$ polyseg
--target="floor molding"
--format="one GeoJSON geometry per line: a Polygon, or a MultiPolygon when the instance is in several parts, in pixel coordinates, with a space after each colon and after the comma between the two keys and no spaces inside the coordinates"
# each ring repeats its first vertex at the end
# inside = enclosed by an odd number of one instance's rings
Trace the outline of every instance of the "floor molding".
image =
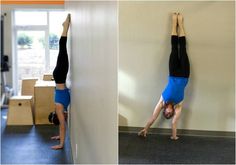
{"type": "MultiPolygon", "coordinates": [[[[192,130],[182,129],[178,129],[178,135],[193,136],[200,136],[217,137],[234,138],[235,138],[235,132],[216,131],[212,131],[198,130],[192,130]]],[[[119,132],[122,133],[138,133],[144,127],[133,127],[119,126],[119,132]]],[[[148,132],[150,134],[171,134],[171,129],[161,128],[150,128],[148,132]]]]}

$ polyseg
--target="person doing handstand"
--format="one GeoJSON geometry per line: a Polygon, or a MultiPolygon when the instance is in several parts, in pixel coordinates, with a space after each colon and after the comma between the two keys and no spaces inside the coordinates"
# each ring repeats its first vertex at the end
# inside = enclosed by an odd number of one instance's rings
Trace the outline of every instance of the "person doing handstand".
{"type": "Polygon", "coordinates": [[[177,123],[181,113],[183,103],[184,95],[184,91],[189,79],[190,71],[190,66],[188,56],[186,50],[186,41],[183,23],[183,16],[179,13],[173,13],[172,18],[172,26],[171,43],[172,49],[169,60],[169,72],[168,83],[161,96],[156,106],[152,115],[148,121],[144,129],[142,129],[137,135],[146,137],[148,130],[157,118],[163,109],[163,115],[167,120],[173,117],[172,122],[172,134],[171,139],[176,140],[178,139],[177,134],[177,123]],[[179,35],[178,37],[177,30],[177,26],[179,29],[179,35]]]}
{"type": "Polygon", "coordinates": [[[59,121],[59,134],[60,135],[51,137],[51,139],[56,140],[60,140],[60,144],[58,145],[52,146],[51,148],[56,150],[58,149],[62,149],[64,145],[66,129],[65,123],[66,124],[67,113],[63,112],[67,112],[67,108],[70,103],[70,94],[69,90],[66,86],[66,79],[69,67],[69,63],[67,50],[66,46],[67,40],[67,35],[70,23],[70,15],[69,13],[66,19],[62,25],[63,25],[63,31],[61,37],[59,41],[59,52],[57,60],[56,66],[53,72],[53,76],[56,84],[55,95],[54,102],[55,100],[55,109],[57,117],[59,121]]]}

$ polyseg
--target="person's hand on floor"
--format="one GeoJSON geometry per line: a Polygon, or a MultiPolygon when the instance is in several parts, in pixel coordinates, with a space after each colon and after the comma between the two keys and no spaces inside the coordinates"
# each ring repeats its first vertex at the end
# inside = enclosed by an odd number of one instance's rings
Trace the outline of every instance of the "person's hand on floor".
{"type": "Polygon", "coordinates": [[[176,136],[175,137],[171,136],[170,139],[174,140],[178,140],[180,138],[176,136]]]}
{"type": "Polygon", "coordinates": [[[147,137],[147,131],[148,130],[145,129],[141,130],[138,134],[138,136],[147,137]]]}
{"type": "Polygon", "coordinates": [[[51,140],[60,140],[60,136],[58,135],[59,136],[55,136],[51,137],[51,140]]]}
{"type": "Polygon", "coordinates": [[[63,149],[63,146],[61,145],[54,145],[56,146],[52,146],[51,149],[58,150],[63,149]]]}

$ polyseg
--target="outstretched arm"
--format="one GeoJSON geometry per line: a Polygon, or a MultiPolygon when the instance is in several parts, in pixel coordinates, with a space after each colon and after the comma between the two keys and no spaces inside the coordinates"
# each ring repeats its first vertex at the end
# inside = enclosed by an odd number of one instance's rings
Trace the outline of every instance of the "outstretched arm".
{"type": "Polygon", "coordinates": [[[177,137],[177,123],[181,113],[182,109],[182,103],[180,103],[175,109],[175,114],[172,121],[172,134],[171,139],[176,140],[180,137],[177,137]]]}
{"type": "Polygon", "coordinates": [[[138,134],[139,136],[143,136],[146,137],[147,135],[148,130],[157,118],[158,117],[160,112],[163,107],[163,101],[162,96],[156,106],[152,115],[148,121],[144,129],[139,132],[138,134]]]}

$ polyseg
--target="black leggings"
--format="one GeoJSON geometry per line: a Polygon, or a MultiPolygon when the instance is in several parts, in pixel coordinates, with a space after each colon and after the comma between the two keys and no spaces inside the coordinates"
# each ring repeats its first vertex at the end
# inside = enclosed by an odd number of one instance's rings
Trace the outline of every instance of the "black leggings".
{"type": "Polygon", "coordinates": [[[171,35],[171,41],[172,49],[169,60],[169,72],[170,76],[181,77],[183,77],[188,78],[190,73],[190,66],[188,56],[186,50],[186,40],[184,36],[180,37],[171,35]]]}
{"type": "Polygon", "coordinates": [[[62,36],[60,39],[59,44],[59,54],[57,59],[57,63],[55,68],[53,72],[53,76],[56,83],[56,84],[60,84],[65,83],[68,71],[69,65],[67,50],[66,45],[67,41],[67,37],[62,36]]]}

